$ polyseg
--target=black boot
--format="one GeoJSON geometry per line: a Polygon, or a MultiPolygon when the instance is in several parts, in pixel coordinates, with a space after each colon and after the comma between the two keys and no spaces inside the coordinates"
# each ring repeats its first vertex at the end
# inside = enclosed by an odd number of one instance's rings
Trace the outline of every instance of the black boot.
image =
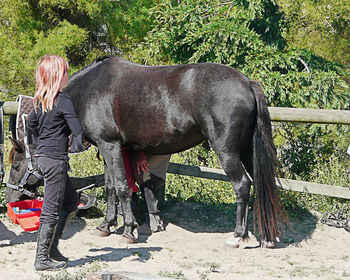
{"type": "Polygon", "coordinates": [[[59,238],[60,239],[61,238],[64,231],[66,227],[76,214],[76,211],[72,211],[62,210],[59,213],[59,217],[56,230],[51,247],[50,256],[51,259],[57,261],[62,261],[67,262],[68,258],[62,255],[58,249],[59,238]]]}
{"type": "Polygon", "coordinates": [[[41,223],[37,235],[37,248],[35,261],[34,266],[36,271],[53,270],[63,268],[66,266],[66,262],[57,262],[51,259],[49,255],[50,247],[52,243],[54,234],[55,233],[56,225],[50,225],[41,223]]]}
{"type": "Polygon", "coordinates": [[[142,184],[141,183],[140,189],[145,201],[147,206],[148,216],[146,219],[146,223],[149,225],[151,232],[156,232],[165,230],[164,229],[164,227],[163,222],[160,217],[160,212],[158,208],[158,202],[156,190],[151,180],[147,180],[147,181],[142,184]]]}
{"type": "Polygon", "coordinates": [[[152,183],[152,184],[154,187],[154,194],[158,201],[158,202],[157,206],[160,211],[162,211],[165,203],[165,180],[153,174],[150,175],[152,183]]]}

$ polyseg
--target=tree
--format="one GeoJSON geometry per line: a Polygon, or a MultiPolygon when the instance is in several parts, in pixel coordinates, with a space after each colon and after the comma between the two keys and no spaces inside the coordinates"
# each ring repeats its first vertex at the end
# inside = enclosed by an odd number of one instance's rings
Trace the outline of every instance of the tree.
{"type": "Polygon", "coordinates": [[[91,62],[97,57],[106,54],[121,54],[134,48],[142,39],[148,30],[152,17],[148,17],[148,9],[158,1],[146,0],[139,1],[81,0],[73,1],[61,0],[0,0],[0,87],[10,90],[6,93],[1,93],[6,98],[14,98],[19,94],[32,95],[34,91],[34,79],[35,65],[38,58],[44,54],[51,53],[65,57],[71,65],[71,73],[91,62]]]}
{"type": "Polygon", "coordinates": [[[153,8],[152,12],[155,17],[155,24],[153,28],[148,34],[139,52],[145,52],[148,62],[181,63],[212,62],[226,64],[239,70],[252,79],[256,79],[262,82],[271,105],[278,106],[343,109],[348,107],[350,103],[349,97],[350,93],[346,83],[341,76],[346,72],[342,66],[317,56],[311,52],[300,48],[291,48],[285,43],[285,39],[282,35],[286,27],[283,18],[274,2],[267,0],[245,1],[194,0],[175,1],[167,0],[153,8]]]}
{"type": "Polygon", "coordinates": [[[350,0],[321,0],[317,1],[311,0],[277,0],[281,12],[283,12],[286,22],[289,27],[286,31],[286,39],[290,47],[304,48],[326,59],[350,66],[350,53],[349,49],[350,43],[350,0]]]}

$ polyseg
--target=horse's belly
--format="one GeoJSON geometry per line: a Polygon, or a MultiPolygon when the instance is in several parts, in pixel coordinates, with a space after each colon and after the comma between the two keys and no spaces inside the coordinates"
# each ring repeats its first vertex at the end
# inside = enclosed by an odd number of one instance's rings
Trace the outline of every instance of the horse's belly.
{"type": "Polygon", "coordinates": [[[152,154],[170,154],[180,152],[188,149],[200,143],[206,139],[203,135],[198,128],[193,128],[182,134],[178,131],[176,131],[172,134],[164,135],[159,135],[158,141],[153,143],[149,142],[147,143],[146,139],[141,139],[136,142],[134,141],[130,141],[133,150],[142,150],[152,154]]]}

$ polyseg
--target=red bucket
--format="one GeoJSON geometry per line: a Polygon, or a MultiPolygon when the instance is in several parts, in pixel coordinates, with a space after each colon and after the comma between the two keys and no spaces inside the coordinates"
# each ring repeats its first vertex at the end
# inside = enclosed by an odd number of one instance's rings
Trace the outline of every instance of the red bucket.
{"type": "Polygon", "coordinates": [[[42,199],[34,199],[32,200],[27,200],[21,201],[11,202],[7,204],[7,213],[13,223],[20,225],[24,231],[33,231],[38,229],[41,221],[39,221],[41,213],[43,203],[42,199]],[[20,213],[21,210],[30,210],[32,209],[40,209],[37,211],[29,211],[25,213],[20,213]],[[13,210],[18,207],[18,211],[13,210]]]}

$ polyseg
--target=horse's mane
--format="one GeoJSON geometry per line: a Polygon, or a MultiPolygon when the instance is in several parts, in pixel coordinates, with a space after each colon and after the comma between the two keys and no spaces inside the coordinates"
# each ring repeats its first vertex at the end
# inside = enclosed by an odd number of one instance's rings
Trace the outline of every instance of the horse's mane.
{"type": "Polygon", "coordinates": [[[77,77],[88,72],[93,69],[97,66],[104,62],[105,60],[109,59],[113,59],[117,58],[111,55],[107,55],[105,56],[99,57],[93,61],[93,62],[79,70],[79,71],[73,74],[70,78],[72,80],[76,77],[77,77]]]}
{"type": "Polygon", "coordinates": [[[107,55],[103,56],[96,58],[93,62],[79,70],[79,71],[73,74],[70,78],[70,80],[74,80],[74,78],[86,73],[93,69],[102,63],[108,60],[112,60],[120,62],[125,64],[138,65],[140,65],[139,64],[129,61],[121,57],[110,55],[107,55]]]}

